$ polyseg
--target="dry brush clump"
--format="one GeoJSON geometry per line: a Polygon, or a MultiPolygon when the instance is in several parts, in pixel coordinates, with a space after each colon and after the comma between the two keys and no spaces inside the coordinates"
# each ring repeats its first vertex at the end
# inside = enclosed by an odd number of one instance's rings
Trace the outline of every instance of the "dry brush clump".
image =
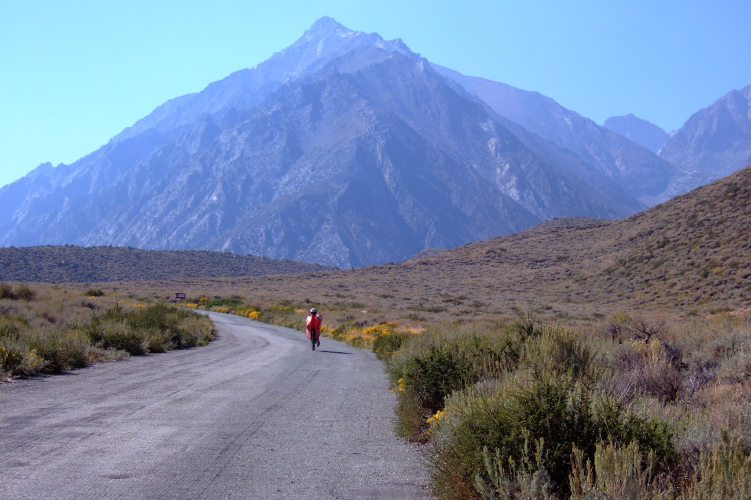
{"type": "Polygon", "coordinates": [[[56,373],[86,366],[94,362],[205,344],[215,337],[213,326],[208,319],[195,313],[158,303],[149,305],[135,303],[123,304],[115,297],[87,290],[84,294],[54,287],[38,287],[33,289],[26,285],[15,286],[0,282],[0,377],[19,377],[56,373]]]}
{"type": "Polygon", "coordinates": [[[547,325],[529,315],[491,328],[464,321],[429,327],[425,333],[394,342],[399,346],[384,357],[399,403],[397,412],[400,432],[411,439],[434,442],[433,490],[441,498],[742,498],[747,490],[751,425],[751,382],[747,373],[749,322],[731,317],[675,319],[658,316],[633,317],[619,312],[606,323],[585,332],[547,325]]]}

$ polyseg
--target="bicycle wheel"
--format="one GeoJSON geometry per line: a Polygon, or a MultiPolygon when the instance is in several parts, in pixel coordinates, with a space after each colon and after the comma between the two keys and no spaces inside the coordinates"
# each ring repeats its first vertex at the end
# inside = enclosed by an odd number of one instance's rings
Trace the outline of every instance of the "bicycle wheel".
{"type": "Polygon", "coordinates": [[[316,345],[316,341],[315,339],[316,335],[316,331],[312,329],[311,334],[311,340],[312,350],[315,351],[316,345]]]}

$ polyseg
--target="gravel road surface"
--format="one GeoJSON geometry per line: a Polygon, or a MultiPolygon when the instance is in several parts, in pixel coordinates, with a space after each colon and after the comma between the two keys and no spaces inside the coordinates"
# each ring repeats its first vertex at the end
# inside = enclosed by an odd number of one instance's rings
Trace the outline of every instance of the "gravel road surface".
{"type": "Polygon", "coordinates": [[[210,313],[220,335],[210,346],[101,364],[62,375],[0,385],[0,499],[163,498],[186,499],[244,498],[345,499],[397,499],[428,498],[423,454],[417,446],[402,441],[393,435],[394,395],[389,391],[382,364],[370,353],[324,338],[315,353],[302,332],[261,324],[241,317],[210,313]]]}

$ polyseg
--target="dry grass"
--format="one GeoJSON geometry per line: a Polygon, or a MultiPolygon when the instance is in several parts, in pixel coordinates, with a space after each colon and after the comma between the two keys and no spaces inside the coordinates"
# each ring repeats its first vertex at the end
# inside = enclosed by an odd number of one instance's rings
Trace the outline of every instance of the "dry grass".
{"type": "Polygon", "coordinates": [[[130,355],[163,352],[167,350],[204,345],[214,337],[213,324],[206,318],[188,311],[145,300],[138,300],[105,294],[91,288],[85,295],[79,291],[47,285],[33,285],[0,283],[0,379],[56,373],[85,366],[95,362],[117,359],[130,355]]]}

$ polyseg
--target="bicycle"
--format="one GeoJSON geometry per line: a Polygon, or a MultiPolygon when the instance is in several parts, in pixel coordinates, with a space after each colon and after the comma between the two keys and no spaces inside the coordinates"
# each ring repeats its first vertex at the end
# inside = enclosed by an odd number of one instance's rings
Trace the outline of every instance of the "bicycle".
{"type": "Polygon", "coordinates": [[[315,329],[311,329],[311,336],[310,338],[312,346],[312,350],[315,351],[316,345],[316,331],[315,329]]]}

